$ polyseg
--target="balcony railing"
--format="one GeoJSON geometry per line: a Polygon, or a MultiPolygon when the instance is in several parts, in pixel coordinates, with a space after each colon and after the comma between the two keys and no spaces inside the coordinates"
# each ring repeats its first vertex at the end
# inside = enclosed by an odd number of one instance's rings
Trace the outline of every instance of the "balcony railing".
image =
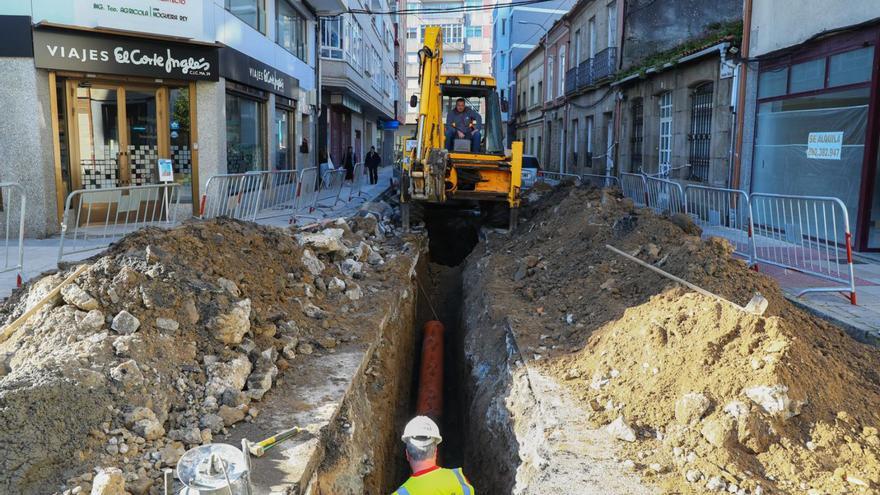
{"type": "Polygon", "coordinates": [[[593,84],[592,67],[592,59],[587,59],[580,64],[577,69],[577,86],[578,90],[583,89],[593,84]]]}
{"type": "Polygon", "coordinates": [[[594,83],[600,81],[613,75],[616,71],[616,65],[617,47],[610,47],[598,53],[594,59],[592,71],[593,73],[594,83]]]}
{"type": "Polygon", "coordinates": [[[578,89],[578,79],[577,68],[573,68],[566,71],[565,76],[565,80],[564,87],[566,95],[573,93],[578,89]]]}

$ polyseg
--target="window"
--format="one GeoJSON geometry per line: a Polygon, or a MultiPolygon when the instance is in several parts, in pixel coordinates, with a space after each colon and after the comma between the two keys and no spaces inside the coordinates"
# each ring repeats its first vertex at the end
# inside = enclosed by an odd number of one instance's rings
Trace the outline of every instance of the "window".
{"type": "Polygon", "coordinates": [[[596,21],[595,16],[589,20],[588,25],[589,47],[589,51],[588,51],[590,59],[595,58],[596,52],[597,37],[596,28],[596,21]]]}
{"type": "Polygon", "coordinates": [[[593,116],[585,117],[585,130],[586,152],[587,167],[592,167],[592,161],[593,147],[592,143],[593,139],[593,116]]]}
{"type": "Polygon", "coordinates": [[[287,0],[279,0],[277,3],[277,27],[276,40],[278,44],[302,60],[306,61],[306,20],[289,4],[287,0]]]}
{"type": "Polygon", "coordinates": [[[761,70],[759,77],[758,99],[762,99],[779,97],[788,94],[794,94],[833,88],[835,87],[862,84],[867,85],[870,81],[873,67],[874,47],[870,46],[854,50],[795,64],[790,66],[777,67],[761,70]]]}
{"type": "Polygon", "coordinates": [[[225,8],[230,12],[241,20],[261,33],[265,33],[265,9],[264,0],[225,0],[225,8]]]}
{"type": "Polygon", "coordinates": [[[571,120],[571,126],[570,137],[572,162],[575,168],[580,166],[578,153],[579,149],[580,138],[579,133],[579,120],[576,118],[571,120]]]}
{"type": "Polygon", "coordinates": [[[530,86],[529,91],[529,105],[534,105],[535,101],[534,86],[530,86]]]}
{"type": "Polygon", "coordinates": [[[555,95],[553,93],[555,88],[554,83],[554,76],[555,70],[553,57],[549,57],[547,63],[548,63],[547,76],[548,84],[548,88],[545,101],[551,101],[555,95]]]}
{"type": "Polygon", "coordinates": [[[613,47],[617,46],[616,40],[617,32],[617,4],[613,2],[607,5],[608,34],[607,45],[609,47],[613,47]]]}
{"type": "MultiPolygon", "coordinates": [[[[449,43],[463,43],[463,33],[461,24],[442,24],[440,25],[444,42],[449,43]]],[[[426,25],[421,25],[421,39],[424,39],[425,33],[426,25]]]]}
{"type": "Polygon", "coordinates": [[[192,203],[192,155],[190,146],[191,140],[190,94],[188,88],[169,88],[169,110],[171,131],[170,136],[170,150],[173,157],[174,181],[184,186],[179,188],[180,202],[192,203]]]}
{"type": "Polygon", "coordinates": [[[544,93],[543,90],[543,83],[544,82],[540,81],[538,83],[538,88],[537,92],[538,94],[538,98],[542,98],[544,93]]]}
{"type": "Polygon", "coordinates": [[[506,18],[502,18],[501,21],[501,34],[504,35],[506,34],[506,23],[507,19],[506,18]]]}
{"type": "Polygon", "coordinates": [[[541,156],[542,146],[542,136],[538,134],[537,139],[537,145],[535,153],[534,152],[535,156],[539,157],[541,156]]]}
{"type": "Polygon", "coordinates": [[[321,56],[330,58],[339,59],[343,59],[342,24],[342,16],[338,17],[321,19],[321,33],[322,39],[321,56]]]}
{"type": "Polygon", "coordinates": [[[503,71],[506,70],[507,63],[506,58],[506,54],[502,53],[501,52],[499,59],[499,69],[503,71]]]}
{"type": "Polygon", "coordinates": [[[558,88],[557,97],[563,97],[565,90],[565,81],[566,61],[566,57],[567,45],[563,44],[559,49],[559,73],[558,88]]]}
{"type": "Polygon", "coordinates": [[[419,35],[418,30],[418,28],[414,27],[409,27],[407,28],[406,37],[408,39],[417,39],[419,35]]]}
{"type": "Polygon", "coordinates": [[[630,155],[631,159],[631,172],[637,172],[643,168],[643,153],[642,148],[643,144],[644,124],[644,120],[643,98],[637,98],[633,100],[631,108],[632,127],[631,138],[631,151],[630,155]]]}
{"type": "Polygon", "coordinates": [[[828,86],[839,86],[860,83],[870,81],[873,67],[873,59],[874,47],[864,48],[835,55],[830,58],[828,82],[828,86]]]}
{"type": "Polygon", "coordinates": [[[530,136],[529,139],[529,153],[534,154],[535,154],[535,141],[533,136],[530,136]]]}
{"type": "Polygon", "coordinates": [[[466,26],[466,37],[470,38],[475,37],[483,37],[482,30],[482,26],[466,26]]]}
{"type": "Polygon", "coordinates": [[[480,7],[484,4],[482,0],[465,0],[465,6],[470,7],[480,7]]]}
{"type": "Polygon", "coordinates": [[[672,146],[672,92],[665,92],[660,96],[659,103],[660,128],[659,131],[659,161],[658,165],[660,174],[667,174],[671,168],[672,146]]]}
{"type": "Polygon", "coordinates": [[[265,105],[262,101],[240,95],[236,93],[226,93],[226,128],[227,150],[227,165],[228,173],[241,173],[252,171],[263,170],[265,166],[266,148],[264,139],[265,131],[264,119],[265,111],[265,105]]]}
{"type": "Polygon", "coordinates": [[[295,142],[293,121],[294,119],[294,112],[290,108],[283,106],[278,106],[275,110],[275,127],[274,132],[276,150],[274,170],[295,170],[293,142],[295,142]]]}
{"type": "Polygon", "coordinates": [[[407,2],[406,5],[406,9],[409,10],[417,10],[421,8],[421,4],[418,2],[407,2]]]}
{"type": "Polygon", "coordinates": [[[798,64],[791,67],[790,82],[789,92],[796,93],[810,91],[823,88],[825,77],[825,59],[819,59],[798,64]]]}
{"type": "Polygon", "coordinates": [[[690,132],[688,136],[689,146],[690,179],[701,182],[707,182],[709,177],[711,132],[711,126],[713,106],[713,83],[709,82],[701,85],[694,89],[691,99],[691,121],[690,132]]]}
{"type": "Polygon", "coordinates": [[[573,64],[576,65],[581,61],[581,30],[577,29],[574,34],[574,51],[573,56],[574,54],[573,64]]]}

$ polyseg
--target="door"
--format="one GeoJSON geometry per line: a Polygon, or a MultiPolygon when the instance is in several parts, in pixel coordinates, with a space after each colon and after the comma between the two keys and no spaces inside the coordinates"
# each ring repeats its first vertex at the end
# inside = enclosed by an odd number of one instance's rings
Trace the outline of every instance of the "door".
{"type": "Polygon", "coordinates": [[[274,170],[294,170],[294,150],[291,145],[295,142],[293,134],[293,128],[292,123],[293,113],[289,110],[283,107],[276,107],[275,112],[275,140],[276,146],[275,163],[274,170]]]}
{"type": "Polygon", "coordinates": [[[613,175],[614,163],[613,156],[614,158],[614,146],[615,142],[614,129],[614,120],[612,114],[606,114],[607,137],[606,148],[606,166],[605,175],[613,175]]]}
{"type": "Polygon", "coordinates": [[[658,156],[659,159],[658,170],[661,176],[666,176],[671,171],[672,141],[672,92],[667,92],[660,95],[659,108],[660,122],[658,156]]]}

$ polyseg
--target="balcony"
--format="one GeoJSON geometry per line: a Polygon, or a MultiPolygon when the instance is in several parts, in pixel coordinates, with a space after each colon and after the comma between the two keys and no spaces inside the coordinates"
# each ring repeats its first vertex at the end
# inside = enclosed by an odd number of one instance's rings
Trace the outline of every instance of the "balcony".
{"type": "Polygon", "coordinates": [[[578,88],[578,79],[577,68],[573,68],[566,71],[564,84],[565,94],[569,95],[575,92],[578,88]]]}
{"type": "Polygon", "coordinates": [[[593,61],[592,72],[594,83],[598,82],[612,76],[616,71],[616,67],[617,47],[610,47],[603,50],[596,55],[593,61]]]}
{"type": "Polygon", "coordinates": [[[577,89],[580,90],[593,85],[594,79],[592,73],[592,59],[586,59],[577,68],[577,89]]]}

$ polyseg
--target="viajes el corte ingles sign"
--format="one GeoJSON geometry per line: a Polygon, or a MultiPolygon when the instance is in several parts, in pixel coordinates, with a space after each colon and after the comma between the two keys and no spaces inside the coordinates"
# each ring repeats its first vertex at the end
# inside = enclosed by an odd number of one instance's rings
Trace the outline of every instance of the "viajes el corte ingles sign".
{"type": "Polygon", "coordinates": [[[223,47],[220,51],[220,74],[226,78],[293,99],[296,95],[295,91],[300,86],[297,79],[238,51],[228,47],[223,47]]]}
{"type": "Polygon", "coordinates": [[[199,80],[218,81],[218,51],[215,47],[169,42],[139,38],[46,28],[34,29],[34,64],[39,68],[92,73],[113,74],[168,79],[199,80]]]}
{"type": "Polygon", "coordinates": [[[87,27],[98,27],[183,37],[191,39],[204,40],[203,32],[205,27],[204,0],[41,0],[33,3],[34,22],[46,21],[54,23],[87,27]]]}

